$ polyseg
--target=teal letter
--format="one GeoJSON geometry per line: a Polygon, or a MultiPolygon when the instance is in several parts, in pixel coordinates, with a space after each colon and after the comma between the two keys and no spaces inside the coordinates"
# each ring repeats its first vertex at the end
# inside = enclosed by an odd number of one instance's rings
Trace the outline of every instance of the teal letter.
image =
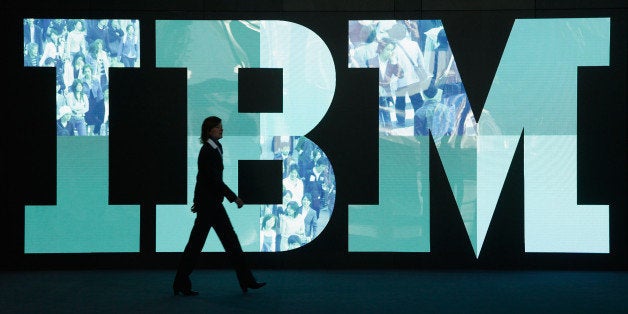
{"type": "MultiPolygon", "coordinates": [[[[608,66],[610,21],[606,18],[588,19],[545,19],[519,20],[515,22],[478,125],[472,117],[458,117],[456,123],[463,126],[465,131],[459,134],[454,131],[446,142],[437,142],[437,148],[476,255],[479,256],[493,213],[517,144],[523,131],[525,135],[524,155],[525,243],[526,252],[554,252],[607,253],[609,249],[609,217],[607,205],[576,205],[577,179],[576,175],[577,163],[576,156],[577,66],[608,66]]],[[[418,160],[427,160],[427,151],[417,150],[414,142],[384,135],[380,139],[380,205],[351,205],[349,220],[349,251],[420,251],[421,243],[419,227],[412,228],[401,217],[410,218],[412,213],[416,215],[427,208],[410,178],[410,173],[421,173],[421,167],[404,164],[410,161],[401,151],[409,155],[418,154],[418,160]],[[394,167],[387,155],[390,150],[402,161],[394,167]],[[406,145],[405,149],[395,149],[395,145],[406,145]]],[[[421,226],[424,222],[414,219],[414,226],[421,226]]]]}
{"type": "MultiPolygon", "coordinates": [[[[109,171],[109,139],[105,136],[57,136],[57,205],[25,206],[25,253],[77,253],[100,252],[139,252],[140,209],[138,205],[108,205],[109,171]]],[[[67,50],[64,54],[54,54],[54,46],[51,42],[44,45],[47,56],[58,58],[57,72],[68,74],[63,76],[63,83],[69,88],[73,82],[71,56],[67,50]]],[[[64,98],[72,97],[72,91],[68,89],[61,99],[57,96],[57,115],[64,98]]],[[[127,26],[132,20],[116,20],[127,26]]],[[[112,62],[110,67],[121,67],[124,65],[112,62]]],[[[49,63],[41,66],[55,66],[49,63]]],[[[68,23],[68,27],[73,27],[73,23],[68,23]]],[[[52,36],[64,36],[56,33],[52,36]]],[[[67,22],[63,18],[59,21],[67,22]]],[[[139,62],[134,66],[139,67],[139,62]]],[[[61,89],[61,84],[56,85],[61,89]]]]}
{"type": "MultiPolygon", "coordinates": [[[[415,109],[407,97],[396,97],[394,90],[401,82],[401,78],[409,81],[414,72],[410,73],[414,65],[424,67],[429,74],[429,63],[425,62],[418,44],[409,38],[409,32],[405,35],[410,44],[403,51],[399,42],[392,51],[377,44],[385,37],[394,37],[387,32],[403,25],[403,21],[382,20],[378,21],[349,21],[349,67],[379,69],[379,205],[349,205],[348,246],[350,252],[384,252],[428,252],[430,247],[429,226],[429,135],[415,135],[413,124],[415,109]],[[387,70],[398,65],[405,71],[403,75],[398,73],[388,76],[387,70]],[[396,109],[393,102],[404,102],[403,109],[396,109]],[[411,61],[405,56],[416,55],[417,59],[411,61]],[[379,53],[380,49],[390,51],[391,57],[385,53],[379,53]],[[400,116],[404,116],[405,124],[401,127],[400,116]],[[362,40],[373,36],[379,40],[362,40]],[[371,31],[370,37],[366,30],[371,31]]],[[[378,105],[374,99],[372,106],[378,105]]],[[[423,97],[420,93],[415,97],[423,97]]]]}
{"type": "MultiPolygon", "coordinates": [[[[156,61],[158,67],[183,67],[188,69],[188,205],[158,205],[156,226],[157,252],[180,252],[185,245],[194,217],[189,210],[195,182],[197,157],[200,146],[198,139],[202,120],[208,115],[216,115],[221,117],[225,126],[225,136],[221,142],[225,148],[225,162],[224,181],[233,188],[237,187],[237,160],[254,160],[273,159],[274,155],[270,148],[272,137],[303,137],[318,124],[330,106],[335,88],[335,70],[330,51],[320,37],[310,30],[298,24],[282,21],[156,21],[156,61]],[[271,68],[283,68],[283,113],[238,113],[237,72],[242,67],[271,68]]],[[[240,210],[229,211],[230,217],[239,236],[244,251],[260,251],[260,205],[246,205],[240,210]]],[[[224,251],[215,234],[211,232],[204,251],[224,251]]]]}
{"type": "MultiPolygon", "coordinates": [[[[524,212],[525,252],[609,253],[609,205],[578,205],[576,200],[577,190],[577,66],[607,66],[609,61],[610,33],[610,18],[583,18],[578,19],[534,19],[516,20],[484,108],[496,121],[500,132],[496,132],[484,120],[484,112],[479,123],[480,133],[477,152],[478,168],[478,255],[488,227],[515,148],[523,129],[524,135],[524,212]]],[[[603,109],[603,104],[588,104],[599,106],[603,109]]]]}

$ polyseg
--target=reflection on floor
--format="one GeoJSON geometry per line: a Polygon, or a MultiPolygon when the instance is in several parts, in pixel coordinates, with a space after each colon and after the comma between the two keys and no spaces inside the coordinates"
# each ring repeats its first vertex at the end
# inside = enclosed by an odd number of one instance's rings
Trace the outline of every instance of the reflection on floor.
{"type": "Polygon", "coordinates": [[[232,271],[223,269],[199,269],[192,274],[194,289],[200,291],[200,295],[193,297],[174,296],[171,287],[174,270],[104,270],[82,271],[0,271],[0,312],[5,313],[256,313],[564,313],[628,313],[628,272],[568,271],[423,271],[401,270],[255,270],[258,281],[266,281],[268,286],[242,294],[232,271]]]}

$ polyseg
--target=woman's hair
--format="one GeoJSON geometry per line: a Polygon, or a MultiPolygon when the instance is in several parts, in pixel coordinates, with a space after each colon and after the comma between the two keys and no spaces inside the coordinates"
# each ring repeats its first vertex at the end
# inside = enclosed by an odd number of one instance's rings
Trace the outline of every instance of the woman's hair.
{"type": "MultiPolygon", "coordinates": [[[[85,61],[85,57],[82,53],[78,52],[73,56],[72,65],[74,66],[76,64],[77,60],[81,59],[84,63],[85,61]]],[[[77,70],[76,68],[75,70],[77,70]]]]}
{"type": "MultiPolygon", "coordinates": [[[[275,217],[275,215],[271,214],[266,214],[263,218],[261,227],[262,229],[266,228],[266,224],[270,219],[274,219],[275,217]]],[[[275,227],[276,223],[277,223],[277,219],[275,219],[274,225],[270,227],[272,228],[275,227]]]]}
{"type": "Polygon", "coordinates": [[[299,172],[299,167],[298,165],[293,163],[293,164],[290,165],[288,169],[288,174],[290,174],[293,170],[297,172],[298,177],[300,175],[299,172]]]}
{"type": "Polygon", "coordinates": [[[302,245],[302,242],[299,236],[297,235],[290,235],[288,238],[288,244],[296,244],[300,246],[302,245]]]}
{"type": "Polygon", "coordinates": [[[97,53],[99,49],[99,45],[104,48],[104,42],[102,39],[98,38],[99,39],[95,39],[89,46],[89,52],[95,54],[97,53]]]}
{"type": "Polygon", "coordinates": [[[55,28],[54,27],[50,27],[49,29],[48,27],[48,33],[46,37],[47,40],[48,38],[51,42],[53,40],[52,35],[59,36],[61,35],[59,31],[55,28]]]}
{"type": "Polygon", "coordinates": [[[210,131],[221,123],[221,119],[215,116],[211,116],[206,118],[205,119],[202,124],[201,134],[200,139],[200,143],[202,144],[206,142],[210,137],[210,131]]]}
{"type": "Polygon", "coordinates": [[[71,89],[73,93],[76,93],[77,92],[77,88],[75,88],[79,85],[83,85],[81,84],[83,83],[81,79],[75,79],[73,82],[72,86],[71,84],[71,89]]]}
{"type": "Polygon", "coordinates": [[[294,212],[291,216],[293,218],[297,217],[298,215],[299,213],[300,215],[301,210],[297,202],[295,201],[291,201],[285,206],[288,208],[292,208],[294,212]]]}
{"type": "Polygon", "coordinates": [[[83,67],[83,73],[85,73],[85,70],[88,69],[90,70],[90,73],[94,74],[94,69],[91,65],[86,63],[83,67]]]}

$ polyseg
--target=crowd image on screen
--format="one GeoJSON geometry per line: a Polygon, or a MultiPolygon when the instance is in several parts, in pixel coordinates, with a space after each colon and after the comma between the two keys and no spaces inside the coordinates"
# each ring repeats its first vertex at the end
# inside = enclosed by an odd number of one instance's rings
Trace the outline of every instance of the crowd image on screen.
{"type": "Polygon", "coordinates": [[[281,160],[283,165],[282,194],[282,204],[261,205],[260,214],[260,251],[284,251],[297,248],[310,242],[319,235],[328,223],[334,208],[336,190],[334,173],[329,161],[323,151],[315,144],[304,136],[276,136],[267,142],[275,160],[281,160]]]}
{"type": "Polygon", "coordinates": [[[139,67],[140,53],[139,20],[123,19],[43,19],[25,18],[24,23],[24,67],[56,67],[56,90],[57,136],[104,136],[109,134],[109,67],[139,67]],[[62,122],[62,129],[59,128],[59,118],[62,122]]]}
{"type": "Polygon", "coordinates": [[[426,136],[431,133],[437,146],[457,135],[466,135],[474,132],[475,123],[458,70],[441,21],[437,20],[350,20],[349,24],[348,47],[349,68],[379,68],[379,126],[381,135],[412,136],[426,136]]]}

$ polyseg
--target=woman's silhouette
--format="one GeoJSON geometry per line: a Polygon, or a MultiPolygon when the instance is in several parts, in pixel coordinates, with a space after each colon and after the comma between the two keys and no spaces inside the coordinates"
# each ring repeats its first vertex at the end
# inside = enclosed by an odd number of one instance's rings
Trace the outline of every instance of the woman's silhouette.
{"type": "Polygon", "coordinates": [[[225,197],[231,202],[236,202],[238,208],[242,207],[244,203],[223,181],[222,177],[223,173],[222,147],[219,141],[222,137],[223,131],[221,119],[211,115],[203,121],[200,140],[202,145],[198,158],[198,169],[192,209],[197,215],[189,239],[182,256],[173,285],[174,295],[181,293],[186,296],[199,295],[197,291],[192,290],[191,283],[189,276],[192,272],[207,238],[210,228],[214,228],[235,269],[240,286],[244,294],[249,289],[258,289],[266,284],[262,282],[257,282],[246,263],[240,243],[222,203],[225,197]]]}

